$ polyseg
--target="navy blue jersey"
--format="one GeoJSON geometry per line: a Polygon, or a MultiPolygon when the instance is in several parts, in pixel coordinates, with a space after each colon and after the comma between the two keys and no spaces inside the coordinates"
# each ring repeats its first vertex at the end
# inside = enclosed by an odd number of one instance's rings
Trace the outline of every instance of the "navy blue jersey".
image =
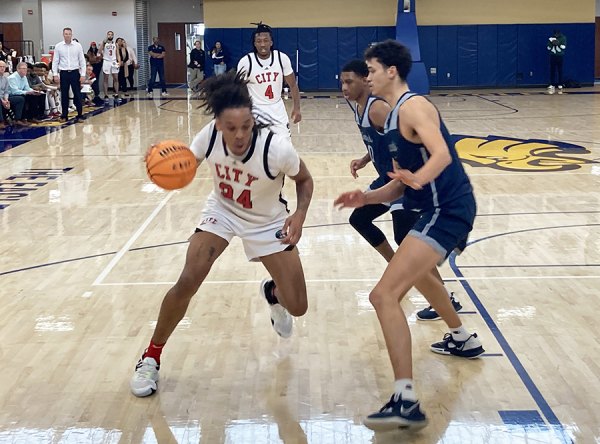
{"type": "MultiPolygon", "coordinates": [[[[442,135],[448,146],[452,161],[435,180],[423,186],[422,190],[415,190],[407,186],[404,193],[404,205],[406,209],[425,210],[442,207],[466,195],[472,196],[473,190],[469,179],[464,170],[457,153],[452,139],[440,116],[440,128],[442,135]]],[[[424,145],[411,142],[402,137],[398,124],[398,116],[400,108],[404,102],[417,94],[407,91],[399,100],[392,111],[388,116],[384,130],[390,153],[402,169],[406,169],[414,173],[420,169],[431,156],[424,145]]]]}
{"type": "Polygon", "coordinates": [[[358,110],[358,106],[352,107],[355,115],[355,119],[374,166],[379,176],[370,186],[371,189],[380,188],[391,180],[386,173],[393,171],[392,164],[392,158],[387,145],[385,135],[372,126],[369,117],[370,107],[378,100],[383,100],[377,97],[370,96],[361,115],[358,110]]]}

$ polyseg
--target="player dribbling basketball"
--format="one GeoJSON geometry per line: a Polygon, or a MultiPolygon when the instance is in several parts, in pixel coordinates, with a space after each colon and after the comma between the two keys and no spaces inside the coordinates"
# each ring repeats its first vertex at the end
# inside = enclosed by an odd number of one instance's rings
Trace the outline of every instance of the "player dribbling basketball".
{"type": "Polygon", "coordinates": [[[266,127],[256,125],[252,112],[252,102],[243,76],[232,71],[205,81],[200,88],[200,99],[205,100],[205,108],[216,116],[194,139],[190,147],[199,161],[208,163],[213,178],[214,188],[207,200],[200,222],[190,240],[184,268],[177,282],[167,293],[162,302],[157,324],[149,346],[138,363],[130,384],[131,392],[140,398],[156,392],[161,352],[166,342],[185,313],[192,297],[197,291],[216,260],[226,248],[234,236],[240,237],[249,260],[262,262],[272,278],[261,282],[260,291],[270,306],[273,327],[280,336],[288,337],[292,334],[293,316],[302,316],[307,310],[306,286],[302,266],[296,245],[302,234],[302,228],[313,192],[312,177],[286,135],[275,134],[266,127]],[[285,198],[281,195],[285,175],[295,181],[297,197],[296,211],[290,216],[285,198]]]}

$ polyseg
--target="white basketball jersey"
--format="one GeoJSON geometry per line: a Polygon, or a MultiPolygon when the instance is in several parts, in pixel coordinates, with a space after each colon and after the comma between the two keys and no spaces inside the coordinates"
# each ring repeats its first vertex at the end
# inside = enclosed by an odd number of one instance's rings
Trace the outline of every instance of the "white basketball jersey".
{"type": "Polygon", "coordinates": [[[281,96],[284,80],[284,76],[294,74],[289,57],[285,54],[277,50],[273,50],[270,57],[265,60],[261,59],[253,52],[248,54],[241,59],[238,64],[237,71],[246,73],[246,78],[249,80],[248,87],[253,103],[254,113],[259,121],[265,123],[279,123],[287,125],[288,118],[284,103],[281,96]],[[261,118],[261,115],[266,115],[266,118],[261,118]]]}
{"type": "Polygon", "coordinates": [[[247,223],[258,225],[263,225],[285,216],[288,212],[286,199],[281,195],[285,176],[296,176],[300,169],[300,158],[286,135],[275,134],[266,129],[255,129],[250,147],[243,156],[235,156],[225,146],[221,132],[216,130],[214,119],[195,136],[190,148],[199,161],[206,160],[213,177],[214,187],[207,201],[207,206],[216,200],[219,205],[247,223]]]}
{"type": "Polygon", "coordinates": [[[116,43],[107,41],[104,45],[103,50],[103,60],[113,62],[117,60],[116,51],[116,43]]]}

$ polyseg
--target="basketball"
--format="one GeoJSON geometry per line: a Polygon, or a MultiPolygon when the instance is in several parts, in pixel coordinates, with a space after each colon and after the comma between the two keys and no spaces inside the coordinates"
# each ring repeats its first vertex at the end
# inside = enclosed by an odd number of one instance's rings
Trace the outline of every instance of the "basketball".
{"type": "Polygon", "coordinates": [[[146,162],[147,174],[151,181],[161,188],[168,190],[173,190],[180,189],[188,185],[193,179],[195,175],[197,167],[197,161],[193,153],[183,142],[171,140],[166,140],[153,145],[146,158],[146,162]]]}

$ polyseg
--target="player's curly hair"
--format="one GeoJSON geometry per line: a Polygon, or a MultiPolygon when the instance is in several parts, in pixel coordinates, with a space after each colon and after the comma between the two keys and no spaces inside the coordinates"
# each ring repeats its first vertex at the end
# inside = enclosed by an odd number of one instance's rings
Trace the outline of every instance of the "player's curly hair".
{"type": "Polygon", "coordinates": [[[247,108],[252,109],[252,101],[247,86],[247,81],[244,73],[238,73],[234,68],[223,74],[212,77],[206,80],[200,85],[198,98],[204,102],[198,108],[205,108],[207,113],[211,113],[218,117],[225,109],[232,108],[247,108]]]}

